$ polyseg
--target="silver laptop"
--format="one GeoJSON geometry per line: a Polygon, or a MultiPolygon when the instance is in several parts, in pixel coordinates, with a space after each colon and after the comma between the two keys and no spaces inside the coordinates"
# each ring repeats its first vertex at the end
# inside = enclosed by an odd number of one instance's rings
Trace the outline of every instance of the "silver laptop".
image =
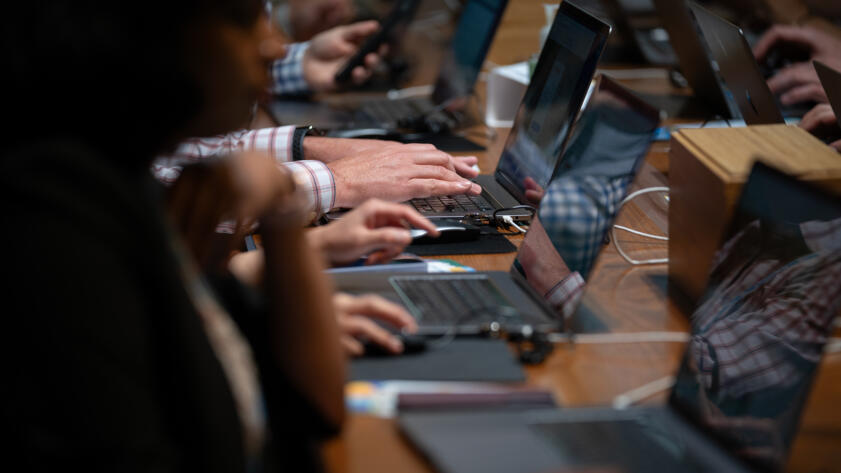
{"type": "Polygon", "coordinates": [[[723,240],[704,296],[691,317],[691,336],[667,404],[655,407],[535,409],[530,410],[496,409],[413,411],[400,414],[400,428],[423,454],[442,473],[530,473],[548,471],[695,472],[783,471],[833,322],[841,308],[841,201],[789,177],[757,164],[746,183],[730,230],[723,240]]]}
{"type": "Polygon", "coordinates": [[[556,175],[543,190],[543,201],[539,206],[538,218],[533,220],[509,272],[483,272],[456,274],[389,274],[385,273],[335,274],[334,281],[337,289],[349,293],[376,293],[406,306],[418,322],[421,334],[479,334],[495,326],[514,330],[528,324],[546,330],[558,330],[561,326],[560,315],[545,301],[555,286],[575,270],[586,278],[613,222],[618,204],[625,196],[649,147],[653,134],[659,123],[659,112],[608,78],[600,76],[595,80],[563,153],[556,175]]]}

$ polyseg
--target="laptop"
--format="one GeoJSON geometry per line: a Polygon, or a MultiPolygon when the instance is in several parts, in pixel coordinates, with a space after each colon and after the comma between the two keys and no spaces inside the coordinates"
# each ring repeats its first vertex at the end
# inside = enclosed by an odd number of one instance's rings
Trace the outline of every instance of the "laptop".
{"type": "Polygon", "coordinates": [[[726,89],[725,96],[734,101],[738,108],[742,118],[747,125],[774,124],[786,123],[776,98],[770,90],[743,32],[740,28],[697,4],[690,2],[690,6],[709,52],[712,67],[720,73],[726,89]]]}
{"type": "Polygon", "coordinates": [[[841,127],[841,72],[831,68],[819,61],[813,61],[814,66],[818,74],[822,86],[827,96],[829,103],[837,118],[839,127],[841,127]]]}
{"type": "Polygon", "coordinates": [[[674,50],[681,74],[693,91],[696,103],[686,103],[683,99],[676,107],[664,106],[674,116],[683,116],[687,109],[702,108],[711,118],[717,115],[724,118],[738,118],[740,113],[736,104],[725,98],[722,80],[711,64],[708,51],[700,35],[694,16],[685,0],[652,0],[660,19],[661,23],[667,32],[673,50],[674,50]]]}
{"type": "MultiPolygon", "coordinates": [[[[610,26],[566,0],[560,5],[511,129],[494,173],[480,175],[474,180],[484,189],[480,196],[445,196],[411,200],[410,204],[427,218],[469,219],[488,222],[499,210],[533,205],[526,196],[529,178],[542,188],[546,187],[559,161],[561,151],[574,119],[581,107],[610,32],[610,26]]],[[[517,221],[529,221],[532,211],[509,212],[517,221]]]]}
{"type": "Polygon", "coordinates": [[[676,56],[669,42],[668,34],[664,30],[651,0],[590,0],[588,3],[610,18],[616,32],[610,40],[616,39],[616,48],[612,51],[610,42],[602,62],[629,64],[639,63],[660,66],[671,66],[677,63],[676,56]]]}
{"type": "Polygon", "coordinates": [[[782,471],[784,467],[833,322],[841,306],[841,202],[836,198],[760,164],[753,168],[736,209],[733,224],[720,247],[705,295],[691,317],[691,335],[667,404],[653,407],[459,411],[403,413],[398,422],[404,433],[441,472],[522,473],[544,471],[701,472],[782,471]]]}
{"type": "Polygon", "coordinates": [[[421,334],[430,335],[462,334],[474,336],[495,328],[517,330],[527,325],[547,330],[560,330],[562,317],[548,303],[555,287],[574,270],[586,277],[595,254],[579,257],[567,250],[573,239],[585,248],[601,249],[607,232],[612,224],[619,203],[625,196],[649,147],[653,134],[659,124],[659,112],[607,77],[598,76],[593,83],[561,158],[561,165],[552,181],[543,188],[545,196],[537,217],[531,223],[509,272],[483,272],[452,274],[396,274],[380,273],[334,274],[334,282],[338,290],[355,294],[375,293],[405,306],[417,320],[421,334]],[[592,215],[588,225],[581,226],[584,213],[592,215]],[[542,217],[546,219],[545,228],[540,222],[542,217]]]}
{"type": "Polygon", "coordinates": [[[378,128],[383,129],[412,128],[407,125],[427,119],[444,121],[449,128],[455,128],[474,86],[508,2],[508,0],[468,0],[462,9],[450,46],[446,52],[431,96],[423,96],[399,99],[369,98],[338,103],[316,103],[299,100],[274,100],[269,108],[274,119],[283,124],[303,123],[330,130],[378,128]]]}

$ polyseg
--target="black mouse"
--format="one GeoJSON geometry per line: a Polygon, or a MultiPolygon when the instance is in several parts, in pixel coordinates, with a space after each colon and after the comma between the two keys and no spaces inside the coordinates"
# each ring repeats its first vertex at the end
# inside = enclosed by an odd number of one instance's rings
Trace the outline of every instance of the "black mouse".
{"type": "Polygon", "coordinates": [[[440,236],[436,238],[428,235],[425,230],[417,229],[411,230],[413,236],[413,240],[412,244],[436,244],[466,242],[477,240],[480,236],[480,227],[475,225],[454,221],[445,221],[434,221],[436,227],[440,232],[440,236]]]}
{"type": "MultiPolygon", "coordinates": [[[[417,354],[426,350],[427,346],[427,338],[421,335],[407,334],[395,334],[395,337],[402,342],[404,348],[401,355],[417,354]]],[[[363,342],[364,356],[370,357],[396,356],[382,346],[370,341],[363,342]]]]}

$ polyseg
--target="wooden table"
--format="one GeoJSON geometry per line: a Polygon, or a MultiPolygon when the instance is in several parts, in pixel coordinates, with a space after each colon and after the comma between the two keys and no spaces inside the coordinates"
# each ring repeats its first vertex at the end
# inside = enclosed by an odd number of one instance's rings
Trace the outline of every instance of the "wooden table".
{"type": "MultiPolygon", "coordinates": [[[[682,343],[630,343],[626,344],[599,344],[558,345],[545,363],[527,369],[527,385],[550,390],[561,406],[606,405],[619,394],[676,372],[684,347],[682,343]]],[[[685,332],[688,328],[687,313],[690,307],[668,296],[667,265],[631,266],[616,252],[612,242],[602,253],[588,283],[587,296],[598,302],[605,323],[614,332],[668,331],[685,332]]],[[[428,472],[433,470],[401,436],[393,420],[352,414],[341,436],[325,445],[324,452],[329,471],[335,473],[428,472]]],[[[841,401],[841,354],[832,354],[824,358],[795,443],[787,470],[794,472],[841,472],[841,410],[833,403],[841,401]]],[[[511,1],[487,59],[495,64],[508,64],[526,60],[538,47],[538,31],[543,22],[542,2],[535,0],[511,1]]],[[[623,207],[617,222],[649,233],[668,234],[667,203],[661,194],[648,194],[623,207]]],[[[668,185],[668,143],[655,143],[648,155],[645,164],[635,184],[636,188],[668,185]]],[[[666,257],[667,243],[648,240],[621,232],[617,237],[624,249],[638,258],[666,257]]],[[[448,257],[480,270],[508,270],[515,254],[471,255],[448,257]]],[[[496,139],[487,141],[487,151],[479,154],[481,168],[487,172],[494,168],[508,130],[498,130],[496,139]]],[[[622,81],[629,87],[646,92],[677,93],[667,79],[648,79],[622,81]]],[[[666,397],[664,392],[643,401],[647,403],[663,403],[666,397]]],[[[478,95],[484,96],[482,83],[478,95]]],[[[512,238],[516,245],[522,238],[512,238]]]]}

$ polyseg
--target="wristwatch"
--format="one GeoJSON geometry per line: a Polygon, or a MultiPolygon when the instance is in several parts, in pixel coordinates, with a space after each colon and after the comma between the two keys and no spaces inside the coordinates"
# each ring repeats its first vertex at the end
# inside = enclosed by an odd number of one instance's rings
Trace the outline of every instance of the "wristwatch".
{"type": "Polygon", "coordinates": [[[304,159],[303,152],[303,140],[307,135],[314,136],[322,136],[325,134],[320,130],[312,126],[306,126],[304,127],[296,127],[292,137],[292,155],[293,161],[299,161],[304,159]]]}

